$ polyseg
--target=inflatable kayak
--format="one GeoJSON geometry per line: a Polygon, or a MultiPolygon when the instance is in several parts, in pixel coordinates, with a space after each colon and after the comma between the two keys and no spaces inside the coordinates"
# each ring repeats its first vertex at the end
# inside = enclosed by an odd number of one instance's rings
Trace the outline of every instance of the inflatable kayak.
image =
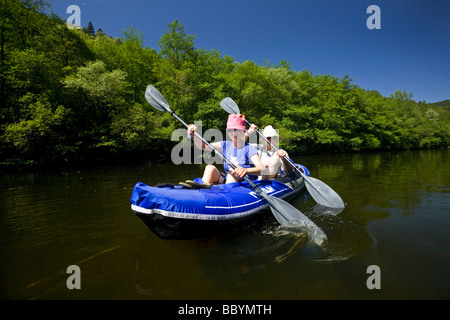
{"type": "MultiPolygon", "coordinates": [[[[267,216],[269,204],[259,197],[247,182],[242,182],[214,185],[209,188],[191,189],[169,184],[163,184],[153,187],[139,181],[134,187],[130,201],[132,211],[159,237],[165,239],[189,239],[202,238],[223,232],[227,230],[257,221],[267,216]]],[[[258,180],[254,181],[263,191],[271,196],[288,200],[306,188],[304,180],[295,169],[291,174],[271,180],[258,180]]],[[[299,166],[306,176],[310,174],[304,166],[299,166]]],[[[193,181],[202,181],[198,178],[193,181]]]]}

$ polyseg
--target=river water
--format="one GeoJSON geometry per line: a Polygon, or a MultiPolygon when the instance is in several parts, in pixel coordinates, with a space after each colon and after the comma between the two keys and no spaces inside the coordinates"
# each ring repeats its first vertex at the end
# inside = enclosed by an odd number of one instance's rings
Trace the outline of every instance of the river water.
{"type": "Polygon", "coordinates": [[[129,201],[134,184],[140,181],[153,185],[163,182],[176,183],[202,175],[203,165],[150,165],[79,168],[30,173],[7,173],[0,176],[0,299],[133,299],[173,300],[220,299],[288,299],[450,299],[450,150],[435,150],[317,156],[307,156],[293,159],[309,168],[312,176],[326,183],[340,195],[347,207],[338,214],[319,208],[306,190],[290,202],[324,230],[328,237],[328,245],[317,247],[300,234],[283,232],[273,217],[255,226],[200,240],[163,240],[154,235],[131,210],[129,201]],[[78,266],[81,289],[69,289],[67,284],[76,282],[67,268],[73,265],[78,266]]]}

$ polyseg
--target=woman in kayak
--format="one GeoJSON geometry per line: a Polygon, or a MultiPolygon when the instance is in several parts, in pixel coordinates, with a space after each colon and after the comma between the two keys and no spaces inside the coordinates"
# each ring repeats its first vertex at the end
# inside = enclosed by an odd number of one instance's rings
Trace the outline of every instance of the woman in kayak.
{"type": "MultiPolygon", "coordinates": [[[[210,143],[213,147],[236,166],[236,169],[231,169],[225,160],[223,164],[226,174],[222,173],[213,165],[206,165],[202,179],[204,184],[210,185],[215,183],[218,184],[229,183],[241,181],[244,176],[248,174],[250,179],[255,180],[265,167],[261,161],[257,151],[253,146],[245,142],[245,116],[238,114],[230,114],[228,118],[226,131],[231,141],[225,141],[210,143]]],[[[196,147],[202,150],[212,151],[212,150],[194,135],[194,143],[196,147]]],[[[192,137],[193,133],[197,128],[194,124],[188,125],[188,136],[192,137]]]]}
{"type": "MultiPolygon", "coordinates": [[[[258,178],[266,180],[272,179],[278,176],[282,173],[286,174],[290,174],[292,172],[293,168],[288,162],[289,157],[286,151],[282,149],[276,150],[265,140],[263,138],[263,144],[250,144],[257,149],[259,157],[267,169],[263,171],[263,175],[258,178]]],[[[266,137],[273,145],[278,145],[279,135],[271,125],[264,127],[262,135],[266,137]]],[[[252,124],[245,134],[245,139],[247,139],[254,131],[257,127],[256,125],[252,124]]]]}

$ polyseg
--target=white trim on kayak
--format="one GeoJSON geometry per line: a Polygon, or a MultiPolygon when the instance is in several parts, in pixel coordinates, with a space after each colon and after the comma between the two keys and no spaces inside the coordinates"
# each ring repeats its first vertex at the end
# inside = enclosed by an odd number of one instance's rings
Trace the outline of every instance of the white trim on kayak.
{"type": "Polygon", "coordinates": [[[235,213],[218,215],[206,214],[185,213],[175,212],[158,209],[146,209],[135,205],[131,205],[132,210],[139,213],[151,215],[155,214],[159,214],[168,217],[178,218],[182,219],[205,220],[227,220],[244,217],[250,215],[267,207],[269,204],[265,204],[247,211],[235,213]]]}
{"type": "Polygon", "coordinates": [[[229,206],[223,207],[225,206],[205,206],[205,208],[212,209],[232,209],[239,208],[255,204],[260,202],[263,200],[257,200],[257,201],[250,203],[243,204],[241,205],[233,206],[229,206]]]}
{"type": "MultiPolygon", "coordinates": [[[[137,206],[133,204],[131,205],[131,209],[136,212],[143,214],[149,215],[158,214],[168,217],[183,219],[204,220],[228,220],[245,217],[255,213],[266,208],[270,205],[266,203],[263,205],[244,212],[238,212],[227,214],[212,214],[190,213],[183,213],[170,211],[159,209],[149,209],[137,206]]],[[[228,209],[238,208],[253,205],[259,202],[262,202],[262,199],[254,202],[236,206],[230,207],[223,207],[205,206],[205,208],[228,209]]],[[[300,187],[296,189],[289,188],[291,191],[279,197],[284,198],[288,196],[301,190],[302,188],[300,187]]],[[[283,189],[276,192],[276,193],[281,192],[287,189],[283,189]]]]}
{"type": "MultiPolygon", "coordinates": [[[[258,203],[262,201],[261,199],[258,200],[254,202],[235,206],[225,206],[227,207],[221,206],[205,206],[205,208],[212,209],[232,209],[239,208],[251,205],[258,203]]],[[[278,191],[268,195],[272,196],[285,191],[289,189],[281,189],[283,190],[278,190],[278,191]]],[[[290,188],[291,190],[293,189],[291,188],[290,188]]]]}

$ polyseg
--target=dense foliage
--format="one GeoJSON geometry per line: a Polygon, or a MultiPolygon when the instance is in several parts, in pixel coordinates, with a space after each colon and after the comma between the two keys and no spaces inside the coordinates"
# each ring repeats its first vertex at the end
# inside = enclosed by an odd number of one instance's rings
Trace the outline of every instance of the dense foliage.
{"type": "Polygon", "coordinates": [[[151,161],[169,159],[171,149],[179,141],[171,141],[171,132],[181,125],[168,114],[155,110],[145,101],[144,92],[148,84],[152,84],[163,94],[173,110],[187,122],[203,120],[203,130],[210,128],[225,129],[227,114],[218,104],[225,96],[232,97],[250,120],[262,128],[270,123],[281,131],[281,146],[291,154],[419,148],[447,147],[449,143],[449,105],[432,105],[412,100],[412,94],[398,90],[389,97],[383,97],[378,91],[367,91],[354,84],[347,76],[341,79],[328,75],[314,75],[309,71],[293,71],[288,62],[282,61],[277,65],[260,66],[251,61],[239,62],[214,50],[197,49],[194,45],[195,36],[187,35],[184,28],[176,19],[159,41],[159,52],[143,46],[143,33],[132,28],[125,31],[121,39],[112,39],[99,29],[95,35],[92,22],[86,30],[69,29],[60,18],[44,12],[49,11],[48,4],[39,0],[0,0],[0,104],[0,162],[4,164],[58,163],[88,160],[127,159],[151,161]]]}

